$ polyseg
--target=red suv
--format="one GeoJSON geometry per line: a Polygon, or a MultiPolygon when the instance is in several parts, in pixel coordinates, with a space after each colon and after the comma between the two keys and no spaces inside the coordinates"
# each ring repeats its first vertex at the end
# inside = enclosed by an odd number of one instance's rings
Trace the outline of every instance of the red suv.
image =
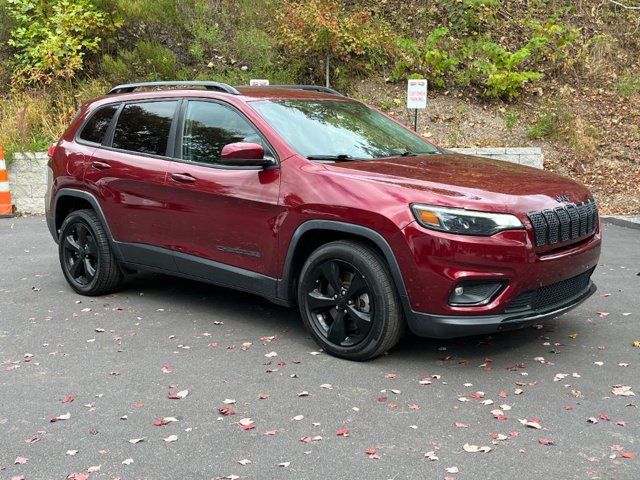
{"type": "Polygon", "coordinates": [[[362,361],[379,355],[396,344],[406,326],[417,335],[444,338],[517,329],[567,312],[596,291],[590,278],[599,258],[601,239],[597,206],[586,187],[552,173],[499,161],[461,155],[440,149],[385,114],[327,88],[311,86],[235,87],[216,82],[166,82],[122,85],[83,106],[60,141],[51,147],[47,222],[57,244],[63,273],[72,288],[83,295],[99,295],[115,290],[128,272],[151,270],[251,292],[283,305],[297,305],[311,335],[326,351],[341,357],[362,361]]]}

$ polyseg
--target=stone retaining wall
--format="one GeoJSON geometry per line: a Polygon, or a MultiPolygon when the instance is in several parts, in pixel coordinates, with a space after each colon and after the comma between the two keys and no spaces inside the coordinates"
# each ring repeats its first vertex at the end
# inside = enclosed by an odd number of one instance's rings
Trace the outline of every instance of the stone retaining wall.
{"type": "MultiPolygon", "coordinates": [[[[46,166],[48,158],[46,152],[37,152],[33,153],[17,153],[8,167],[10,185],[12,197],[17,212],[24,214],[43,214],[45,209],[44,202],[44,196],[46,192],[47,180],[46,166]]],[[[460,153],[497,159],[539,168],[543,168],[544,157],[541,149],[532,147],[502,147],[498,148],[452,148],[451,150],[460,153]]]]}
{"type": "Polygon", "coordinates": [[[43,214],[45,210],[44,195],[45,197],[47,186],[47,166],[48,157],[46,152],[36,152],[32,153],[16,153],[8,167],[9,181],[12,200],[18,213],[27,214],[43,214]]]}
{"type": "Polygon", "coordinates": [[[486,157],[510,162],[537,168],[542,169],[544,164],[544,156],[541,148],[535,147],[474,147],[472,148],[451,148],[450,150],[460,153],[470,155],[486,157]]]}

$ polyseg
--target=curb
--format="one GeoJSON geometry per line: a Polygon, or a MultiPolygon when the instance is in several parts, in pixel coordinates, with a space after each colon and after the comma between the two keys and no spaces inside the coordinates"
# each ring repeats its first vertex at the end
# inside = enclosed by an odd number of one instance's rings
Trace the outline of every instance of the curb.
{"type": "Polygon", "coordinates": [[[639,218],[637,217],[611,216],[602,216],[601,219],[602,222],[614,225],[633,229],[640,230],[640,221],[631,219],[634,218],[639,218]]]}

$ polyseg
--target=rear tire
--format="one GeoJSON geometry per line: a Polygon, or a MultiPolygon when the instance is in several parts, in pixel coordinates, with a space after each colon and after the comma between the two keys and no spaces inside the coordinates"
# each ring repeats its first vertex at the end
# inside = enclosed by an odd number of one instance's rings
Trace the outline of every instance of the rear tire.
{"type": "Polygon", "coordinates": [[[311,254],[302,269],[298,285],[298,303],[304,323],[316,342],[332,355],[351,360],[362,361],[377,357],[393,347],[399,341],[404,329],[404,319],[394,284],[385,262],[377,253],[365,245],[354,241],[335,241],[322,246],[311,254]]]}
{"type": "Polygon", "coordinates": [[[71,212],[65,219],[61,226],[59,240],[59,259],[64,276],[72,288],[78,293],[89,296],[97,296],[113,292],[121,286],[124,276],[118,264],[101,221],[93,210],[84,209],[71,212]]]}

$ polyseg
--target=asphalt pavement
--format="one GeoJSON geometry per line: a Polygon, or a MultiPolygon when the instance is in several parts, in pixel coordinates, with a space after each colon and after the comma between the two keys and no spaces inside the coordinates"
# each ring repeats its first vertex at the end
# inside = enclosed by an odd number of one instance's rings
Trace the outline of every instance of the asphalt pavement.
{"type": "Polygon", "coordinates": [[[305,331],[296,312],[243,293],[160,275],[138,274],[118,294],[90,299],[74,293],[65,282],[59,268],[56,248],[41,217],[0,220],[0,479],[86,479],[427,479],[635,479],[640,478],[640,349],[632,344],[640,338],[640,231],[605,224],[602,260],[593,277],[600,290],[579,308],[545,325],[500,335],[444,341],[407,337],[387,356],[365,363],[348,362],[323,354],[305,331]]]}

